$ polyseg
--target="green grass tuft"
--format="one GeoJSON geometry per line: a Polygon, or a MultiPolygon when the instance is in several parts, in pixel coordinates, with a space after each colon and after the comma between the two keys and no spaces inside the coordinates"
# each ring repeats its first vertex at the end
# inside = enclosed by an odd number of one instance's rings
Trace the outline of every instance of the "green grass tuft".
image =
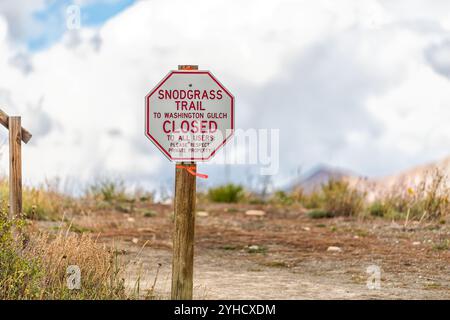
{"type": "Polygon", "coordinates": [[[238,185],[230,184],[226,184],[228,185],[221,186],[214,188],[209,189],[207,195],[209,200],[213,202],[224,203],[236,203],[243,199],[244,195],[244,190],[242,186],[238,185]]]}

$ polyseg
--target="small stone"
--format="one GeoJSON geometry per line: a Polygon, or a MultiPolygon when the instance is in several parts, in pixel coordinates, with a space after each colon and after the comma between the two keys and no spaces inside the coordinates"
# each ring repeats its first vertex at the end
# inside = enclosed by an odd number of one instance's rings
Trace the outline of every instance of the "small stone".
{"type": "Polygon", "coordinates": [[[251,251],[255,251],[259,250],[259,246],[255,245],[252,245],[247,248],[251,251]]]}
{"type": "Polygon", "coordinates": [[[205,217],[209,216],[209,213],[205,211],[198,211],[197,214],[197,216],[201,217],[205,217]]]}
{"type": "Polygon", "coordinates": [[[137,244],[139,241],[139,239],[137,238],[133,238],[132,241],[132,243],[137,244]]]}
{"type": "Polygon", "coordinates": [[[422,244],[421,243],[420,241],[419,241],[415,241],[411,244],[415,246],[422,244]]]}
{"type": "Polygon", "coordinates": [[[332,252],[340,252],[343,250],[339,247],[335,246],[329,246],[327,249],[327,251],[332,252]]]}
{"type": "Polygon", "coordinates": [[[390,225],[390,228],[395,229],[401,229],[404,227],[399,224],[393,221],[392,221],[390,225]]]}
{"type": "Polygon", "coordinates": [[[352,238],[357,239],[359,239],[359,237],[360,236],[356,235],[352,238]]]}
{"type": "Polygon", "coordinates": [[[128,217],[127,220],[129,222],[135,222],[135,219],[132,217],[128,217]]]}
{"type": "Polygon", "coordinates": [[[266,214],[265,211],[261,210],[247,210],[245,213],[246,215],[251,216],[264,216],[266,214]]]}
{"type": "Polygon", "coordinates": [[[303,227],[303,230],[308,231],[312,230],[309,228],[311,227],[303,227]]]}

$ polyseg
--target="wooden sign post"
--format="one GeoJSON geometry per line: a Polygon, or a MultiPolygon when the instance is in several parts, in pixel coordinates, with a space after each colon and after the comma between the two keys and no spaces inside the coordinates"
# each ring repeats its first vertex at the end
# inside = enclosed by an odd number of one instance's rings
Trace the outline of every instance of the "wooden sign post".
{"type": "Polygon", "coordinates": [[[184,167],[186,165],[196,168],[196,163],[182,163],[176,165],[175,180],[174,215],[175,215],[173,239],[172,287],[171,288],[171,299],[176,300],[185,300],[192,299],[193,293],[193,272],[194,250],[195,211],[196,199],[196,176],[189,173],[184,167]]]}
{"type": "MultiPolygon", "coordinates": [[[[196,177],[183,168],[186,166],[193,168],[194,173],[196,170],[196,162],[182,162],[176,164],[175,173],[175,184],[174,207],[175,222],[173,238],[173,252],[172,275],[171,300],[183,300],[192,299],[193,293],[193,272],[194,250],[195,216],[196,194],[196,177]]],[[[198,66],[179,66],[178,70],[198,70],[198,66]]]]}
{"type": "Polygon", "coordinates": [[[176,162],[175,175],[173,252],[171,298],[175,300],[187,300],[193,298],[193,276],[196,190],[196,177],[207,178],[207,176],[196,172],[197,167],[196,162],[210,160],[216,153],[231,137],[234,131],[234,96],[208,71],[199,71],[197,65],[183,65],[172,71],[146,96],[145,123],[145,134],[168,159],[176,162]]]}
{"type": "Polygon", "coordinates": [[[9,129],[9,207],[9,215],[10,219],[22,216],[22,172],[21,149],[21,142],[28,143],[32,136],[28,131],[21,126],[21,116],[9,116],[0,109],[0,122],[5,128],[9,129]]]}

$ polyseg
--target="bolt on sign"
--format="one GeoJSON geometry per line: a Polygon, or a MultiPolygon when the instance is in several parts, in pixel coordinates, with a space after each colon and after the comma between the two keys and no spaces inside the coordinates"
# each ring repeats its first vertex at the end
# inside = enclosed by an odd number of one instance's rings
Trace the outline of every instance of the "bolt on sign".
{"type": "Polygon", "coordinates": [[[216,153],[230,138],[234,131],[234,97],[213,75],[210,71],[192,70],[179,70],[170,72],[146,97],[146,135],[162,152],[168,158],[173,161],[209,161],[216,153]]]}

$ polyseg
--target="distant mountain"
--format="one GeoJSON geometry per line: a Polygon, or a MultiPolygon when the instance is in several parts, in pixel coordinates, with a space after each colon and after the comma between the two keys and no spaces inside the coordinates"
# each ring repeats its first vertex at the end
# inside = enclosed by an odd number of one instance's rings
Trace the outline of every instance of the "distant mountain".
{"type": "Polygon", "coordinates": [[[450,156],[440,161],[432,162],[427,164],[414,167],[396,174],[376,179],[373,179],[376,189],[388,189],[393,187],[408,186],[413,187],[423,182],[429,183],[433,177],[434,174],[437,170],[442,174],[447,176],[447,182],[450,175],[450,156]]]}
{"type": "Polygon", "coordinates": [[[437,168],[446,178],[447,183],[450,187],[450,156],[442,160],[414,167],[401,172],[400,173],[378,178],[366,178],[353,173],[347,170],[322,165],[317,167],[304,176],[290,183],[286,189],[288,191],[292,191],[301,186],[306,193],[310,193],[320,188],[322,184],[327,183],[330,179],[343,180],[348,181],[350,186],[359,190],[366,192],[368,199],[373,200],[389,192],[394,189],[406,191],[410,187],[416,187],[423,182],[429,184],[432,180],[437,168]]]}
{"type": "Polygon", "coordinates": [[[354,180],[359,177],[347,170],[328,166],[320,165],[312,170],[304,176],[289,184],[288,190],[293,190],[296,188],[300,187],[305,191],[303,192],[309,193],[318,190],[322,185],[327,183],[330,180],[354,180]]]}

